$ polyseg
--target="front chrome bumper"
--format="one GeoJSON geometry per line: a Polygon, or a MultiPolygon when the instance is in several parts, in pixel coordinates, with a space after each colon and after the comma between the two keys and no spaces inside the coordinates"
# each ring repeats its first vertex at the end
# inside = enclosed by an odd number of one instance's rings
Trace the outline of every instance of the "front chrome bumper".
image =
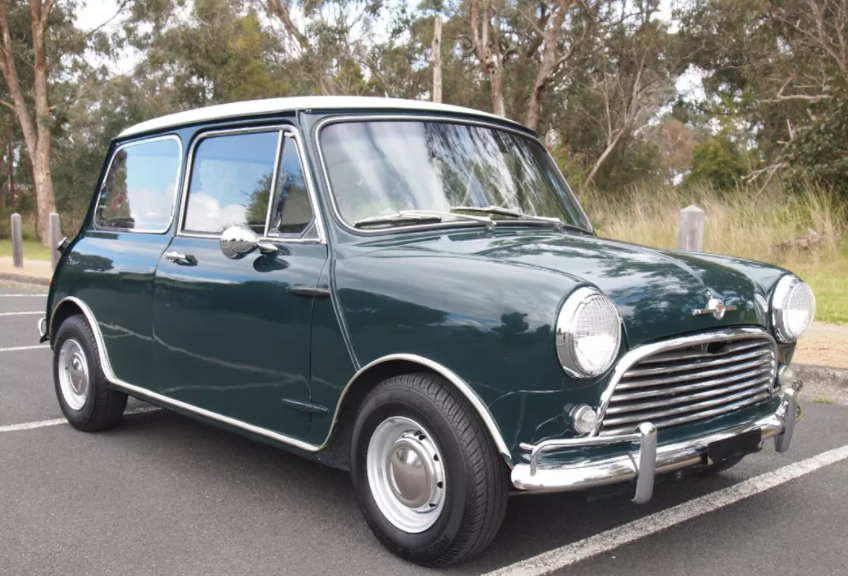
{"type": "Polygon", "coordinates": [[[657,429],[650,423],[642,423],[633,434],[554,440],[547,440],[535,445],[521,444],[522,448],[529,451],[529,463],[516,465],[511,472],[512,483],[517,489],[525,491],[575,491],[636,480],[633,502],[645,503],[652,497],[655,475],[704,464],[708,444],[758,429],[763,440],[774,437],[776,451],[783,452],[789,449],[795,424],[803,415],[795,397],[803,385],[798,381],[790,388],[785,389],[781,402],[775,413],[756,421],[696,439],[657,447],[657,429]],[[557,464],[547,465],[539,460],[543,453],[559,449],[618,444],[633,444],[636,448],[628,454],[570,464],[557,464]]]}

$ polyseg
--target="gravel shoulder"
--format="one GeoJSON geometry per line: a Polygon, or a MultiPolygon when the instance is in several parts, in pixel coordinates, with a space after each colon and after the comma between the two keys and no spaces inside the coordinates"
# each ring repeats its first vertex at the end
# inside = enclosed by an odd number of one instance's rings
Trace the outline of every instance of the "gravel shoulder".
{"type": "Polygon", "coordinates": [[[848,369],[848,326],[816,322],[808,335],[799,342],[793,359],[794,363],[818,366],[825,366],[833,368],[848,369]]]}

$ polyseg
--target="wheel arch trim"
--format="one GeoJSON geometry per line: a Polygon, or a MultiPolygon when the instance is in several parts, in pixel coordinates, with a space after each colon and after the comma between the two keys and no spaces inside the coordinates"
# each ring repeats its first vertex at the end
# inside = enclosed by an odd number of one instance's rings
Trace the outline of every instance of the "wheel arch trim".
{"type": "Polygon", "coordinates": [[[372,369],[386,363],[398,361],[420,365],[442,376],[468,400],[474,410],[480,418],[499,452],[509,466],[513,467],[513,459],[510,451],[501,433],[497,423],[486,405],[473,388],[454,372],[445,366],[439,363],[419,355],[404,353],[397,353],[384,356],[374,360],[359,369],[349,381],[340,395],[333,418],[333,424],[324,445],[329,444],[336,426],[344,400],[352,386],[372,369]]]}
{"type": "Polygon", "coordinates": [[[99,324],[89,306],[79,298],[72,296],[67,296],[53,307],[50,325],[50,335],[54,330],[53,321],[59,308],[69,302],[74,304],[82,311],[93,331],[98,348],[101,366],[106,377],[112,385],[153,403],[197,414],[218,421],[254,434],[270,438],[308,452],[319,452],[330,446],[345,397],[354,384],[374,367],[393,361],[400,361],[417,364],[442,376],[466,398],[483,423],[501,455],[509,466],[513,466],[512,456],[490,411],[476,392],[461,378],[454,372],[442,364],[418,355],[401,353],[385,355],[360,368],[347,383],[340,395],[335,409],[331,426],[324,441],[319,445],[314,444],[211,411],[162,395],[124,381],[117,377],[112,368],[99,324]]]}

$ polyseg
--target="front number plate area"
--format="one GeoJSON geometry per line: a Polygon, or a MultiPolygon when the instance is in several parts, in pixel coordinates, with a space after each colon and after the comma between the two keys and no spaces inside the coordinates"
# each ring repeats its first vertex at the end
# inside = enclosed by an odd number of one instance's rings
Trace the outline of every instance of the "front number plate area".
{"type": "Polygon", "coordinates": [[[712,463],[717,463],[759,451],[762,443],[762,434],[760,429],[754,430],[708,444],[707,456],[712,463]]]}

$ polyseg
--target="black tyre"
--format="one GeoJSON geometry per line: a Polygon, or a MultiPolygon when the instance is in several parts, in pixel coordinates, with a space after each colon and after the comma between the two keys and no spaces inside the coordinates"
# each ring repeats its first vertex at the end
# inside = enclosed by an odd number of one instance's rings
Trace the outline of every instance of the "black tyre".
{"type": "Polygon", "coordinates": [[[701,477],[710,477],[723,472],[731,468],[740,462],[741,462],[744,456],[739,456],[741,457],[732,458],[699,471],[693,474],[694,476],[701,477]]]}
{"type": "Polygon", "coordinates": [[[76,315],[68,318],[61,324],[55,337],[53,366],[54,386],[61,409],[70,424],[82,431],[96,431],[114,426],[120,422],[127,402],[127,395],[108,388],[106,379],[101,366],[97,343],[91,328],[84,316],[76,315]]]}
{"type": "Polygon", "coordinates": [[[409,561],[428,566],[445,566],[470,557],[482,551],[492,540],[501,526],[507,505],[508,471],[488,432],[467,400],[450,384],[437,376],[422,373],[397,376],[377,385],[362,402],[355,422],[351,443],[351,474],[358,501],[366,522],[379,540],[393,553],[409,561]]]}

